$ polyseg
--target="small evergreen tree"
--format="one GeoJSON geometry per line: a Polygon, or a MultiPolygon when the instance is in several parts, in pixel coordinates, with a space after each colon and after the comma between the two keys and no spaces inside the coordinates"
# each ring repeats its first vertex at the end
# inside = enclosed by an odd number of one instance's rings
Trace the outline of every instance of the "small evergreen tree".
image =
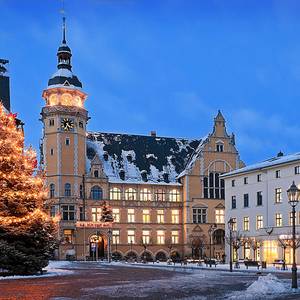
{"type": "Polygon", "coordinates": [[[34,274],[40,271],[47,265],[56,245],[55,234],[55,224],[47,215],[43,210],[43,201],[46,195],[46,191],[42,174],[37,169],[37,164],[35,152],[32,149],[24,150],[24,139],[23,132],[16,127],[16,115],[5,113],[0,102],[0,269],[3,269],[13,274],[34,274]]]}
{"type": "Polygon", "coordinates": [[[113,218],[112,211],[111,207],[108,205],[107,205],[106,201],[104,201],[101,208],[102,208],[101,218],[101,222],[113,222],[113,218]]]}

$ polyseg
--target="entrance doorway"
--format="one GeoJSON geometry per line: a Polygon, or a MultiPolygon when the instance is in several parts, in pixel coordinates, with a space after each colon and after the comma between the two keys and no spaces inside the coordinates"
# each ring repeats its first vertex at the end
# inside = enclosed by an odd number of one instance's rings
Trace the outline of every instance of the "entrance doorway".
{"type": "Polygon", "coordinates": [[[105,241],[103,235],[92,235],[90,238],[90,256],[92,260],[96,260],[104,258],[105,254],[105,241]]]}

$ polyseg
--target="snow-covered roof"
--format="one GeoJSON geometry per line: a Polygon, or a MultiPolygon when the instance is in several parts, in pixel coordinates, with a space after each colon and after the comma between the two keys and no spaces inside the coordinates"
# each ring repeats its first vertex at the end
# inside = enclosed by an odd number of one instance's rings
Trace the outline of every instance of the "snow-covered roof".
{"type": "Polygon", "coordinates": [[[300,161],[300,152],[294,153],[296,154],[277,156],[258,163],[250,165],[222,175],[222,177],[227,177],[237,175],[243,173],[248,173],[256,170],[260,170],[268,168],[271,168],[279,165],[286,164],[296,161],[300,161]]]}
{"type": "Polygon", "coordinates": [[[177,178],[179,174],[183,172],[190,159],[201,142],[201,140],[191,140],[179,138],[175,138],[152,136],[122,134],[110,133],[97,133],[89,132],[87,138],[87,172],[90,172],[91,162],[96,154],[99,157],[105,174],[108,178],[109,182],[120,183],[133,183],[137,184],[142,183],[179,185],[177,178]]]}

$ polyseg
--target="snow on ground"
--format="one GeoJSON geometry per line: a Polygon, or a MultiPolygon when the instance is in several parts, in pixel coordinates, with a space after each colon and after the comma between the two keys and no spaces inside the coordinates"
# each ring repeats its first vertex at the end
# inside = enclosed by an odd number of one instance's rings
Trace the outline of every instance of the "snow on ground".
{"type": "Polygon", "coordinates": [[[266,299],[264,298],[270,299],[275,298],[281,296],[293,295],[294,294],[300,297],[299,293],[300,293],[299,289],[295,290],[292,289],[290,280],[282,280],[278,279],[275,275],[269,273],[269,274],[265,276],[261,276],[255,281],[244,291],[234,292],[227,296],[226,299],[232,299],[230,300],[239,299],[251,300],[262,299],[266,299]]]}
{"type": "Polygon", "coordinates": [[[73,274],[73,271],[64,269],[65,267],[69,267],[72,263],[73,262],[63,261],[50,261],[48,266],[44,269],[48,272],[42,275],[38,274],[39,275],[20,275],[1,277],[0,275],[0,280],[22,279],[38,278],[60,276],[73,274]]]}

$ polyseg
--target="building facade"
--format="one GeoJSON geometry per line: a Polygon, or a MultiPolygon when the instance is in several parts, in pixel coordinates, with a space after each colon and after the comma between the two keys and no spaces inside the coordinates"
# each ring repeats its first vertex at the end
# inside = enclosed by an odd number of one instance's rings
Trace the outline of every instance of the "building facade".
{"type": "MultiPolygon", "coordinates": [[[[280,152],[277,157],[258,163],[224,175],[226,196],[225,201],[226,212],[225,217],[226,222],[233,217],[234,224],[233,229],[242,241],[238,250],[234,254],[234,258],[249,259],[270,263],[285,258],[286,263],[290,264],[292,260],[291,238],[292,230],[292,209],[288,201],[287,191],[294,181],[299,187],[300,181],[300,153],[284,156],[280,152]]],[[[299,206],[296,214],[296,230],[298,230],[300,217],[299,206]]],[[[229,259],[229,245],[226,246],[226,252],[229,259]]],[[[226,236],[229,236],[229,229],[226,225],[226,236]]]]}
{"type": "Polygon", "coordinates": [[[50,214],[58,219],[60,245],[57,254],[58,259],[65,259],[68,254],[78,259],[107,257],[109,249],[115,257],[128,257],[166,260],[169,256],[178,257],[188,256],[199,257],[212,255],[221,258],[224,254],[224,205],[225,189],[224,180],[219,176],[243,166],[236,148],[234,135],[227,135],[225,121],[220,110],[214,120],[213,131],[205,138],[192,140],[177,138],[158,137],[154,131],[149,136],[95,132],[87,132],[88,113],[84,105],[87,97],[78,78],[72,72],[71,59],[72,53],[66,42],[64,25],[63,32],[63,39],[57,53],[58,61],[57,70],[49,80],[47,88],[42,92],[45,103],[42,112],[43,131],[41,160],[46,172],[49,196],[45,204],[50,214]],[[115,221],[108,227],[100,222],[104,202],[109,203],[115,221]]]}

